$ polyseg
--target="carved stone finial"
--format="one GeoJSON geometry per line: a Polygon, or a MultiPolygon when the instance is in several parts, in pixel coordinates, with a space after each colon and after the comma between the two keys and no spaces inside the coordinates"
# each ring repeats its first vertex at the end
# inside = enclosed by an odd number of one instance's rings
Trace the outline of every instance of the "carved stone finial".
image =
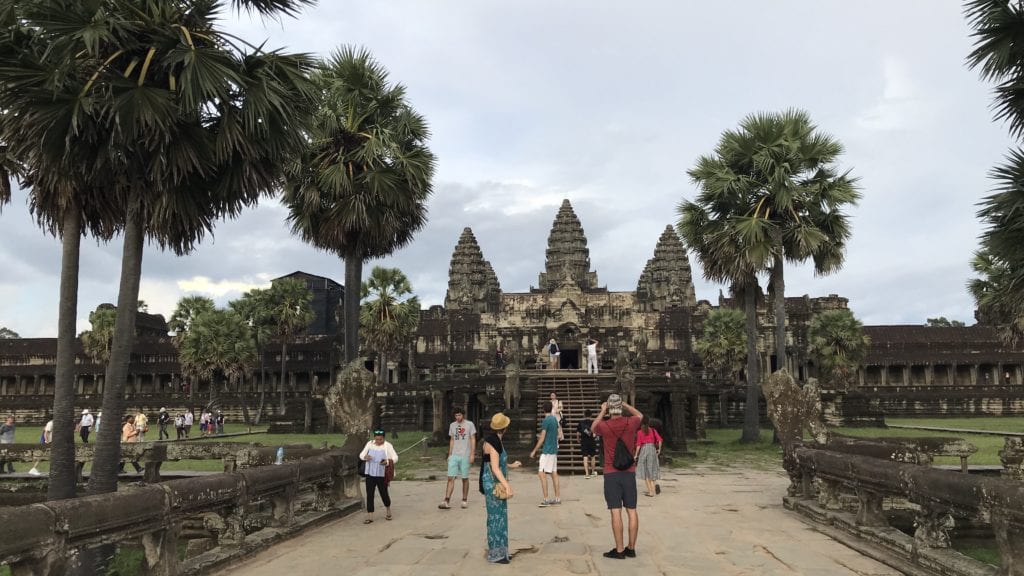
{"type": "Polygon", "coordinates": [[[449,271],[449,282],[445,300],[445,307],[450,310],[462,310],[480,313],[497,311],[500,305],[500,286],[491,264],[485,259],[471,229],[467,227],[463,231],[454,250],[449,271]]]}
{"type": "Polygon", "coordinates": [[[557,214],[548,239],[545,272],[540,273],[538,283],[540,290],[550,292],[562,286],[566,281],[571,282],[583,290],[593,289],[597,287],[597,273],[590,270],[589,250],[583,228],[568,199],[565,199],[557,214]]]}
{"type": "Polygon", "coordinates": [[[688,254],[678,235],[671,226],[667,226],[656,246],[653,258],[648,261],[640,277],[637,287],[637,300],[644,311],[664,311],[674,306],[683,307],[692,307],[696,305],[696,300],[688,254]]]}

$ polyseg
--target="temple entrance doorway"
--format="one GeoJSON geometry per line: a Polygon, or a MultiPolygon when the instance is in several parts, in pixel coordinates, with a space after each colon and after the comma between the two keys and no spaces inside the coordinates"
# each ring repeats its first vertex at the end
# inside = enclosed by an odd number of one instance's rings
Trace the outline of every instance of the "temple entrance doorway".
{"type": "Polygon", "coordinates": [[[580,368],[580,351],[577,349],[563,349],[560,350],[559,363],[559,369],[576,369],[580,368]]]}

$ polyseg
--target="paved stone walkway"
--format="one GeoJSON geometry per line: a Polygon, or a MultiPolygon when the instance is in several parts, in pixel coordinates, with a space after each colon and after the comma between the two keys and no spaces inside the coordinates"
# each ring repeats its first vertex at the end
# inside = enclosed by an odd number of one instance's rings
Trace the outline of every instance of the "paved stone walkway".
{"type": "Polygon", "coordinates": [[[612,545],[609,518],[602,496],[602,479],[562,478],[562,506],[539,509],[540,489],[536,476],[521,470],[513,473],[512,482],[517,494],[510,502],[510,545],[516,551],[510,566],[490,565],[485,562],[485,514],[482,498],[472,481],[469,509],[437,510],[444,488],[443,481],[409,481],[392,483],[394,521],[386,522],[380,509],[371,525],[363,525],[364,513],[357,513],[275,546],[225,572],[236,576],[397,575],[430,575],[512,573],[536,575],[557,574],[785,575],[842,576],[894,576],[900,573],[867,558],[817,532],[782,507],[781,498],[788,481],[779,473],[756,471],[717,471],[699,469],[667,472],[662,482],[663,493],[655,498],[639,497],[640,532],[636,559],[614,560],[601,557],[612,545]]]}

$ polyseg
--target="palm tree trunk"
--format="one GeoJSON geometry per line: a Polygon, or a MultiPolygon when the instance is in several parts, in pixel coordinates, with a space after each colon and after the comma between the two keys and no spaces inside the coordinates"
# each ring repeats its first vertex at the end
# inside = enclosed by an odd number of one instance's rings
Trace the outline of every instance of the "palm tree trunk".
{"type": "Polygon", "coordinates": [[[787,368],[786,339],[785,283],[784,278],[784,259],[780,249],[775,253],[771,277],[773,289],[775,323],[776,322],[775,332],[776,366],[778,370],[787,368]]]}
{"type": "Polygon", "coordinates": [[[56,367],[53,407],[53,427],[51,443],[49,481],[46,500],[73,498],[76,494],[75,450],[74,427],[76,326],[77,314],[81,224],[81,212],[77,202],[73,201],[64,212],[62,227],[62,250],[56,367]]]}
{"type": "Polygon", "coordinates": [[[287,343],[283,338],[282,342],[281,357],[281,367],[280,374],[281,374],[279,386],[280,390],[280,413],[284,415],[286,408],[285,392],[286,374],[286,365],[287,343]]]}
{"type": "MultiPolygon", "coordinates": [[[[248,402],[249,392],[244,390],[245,386],[245,375],[239,377],[238,391],[239,399],[241,404],[243,419],[246,425],[251,425],[251,420],[248,402]]],[[[253,377],[253,383],[256,381],[253,377]]]]}
{"type": "Polygon", "coordinates": [[[345,364],[349,363],[359,356],[359,337],[358,333],[359,323],[359,309],[362,269],[363,261],[357,257],[350,257],[345,259],[345,272],[344,319],[344,330],[345,364]]]}
{"type": "Polygon", "coordinates": [[[137,203],[129,209],[125,229],[116,323],[111,354],[106,371],[102,408],[104,416],[102,420],[103,432],[98,436],[88,488],[89,494],[104,493],[116,491],[121,451],[120,446],[120,426],[123,420],[124,408],[123,401],[130,358],[135,338],[135,322],[141,273],[144,239],[142,217],[137,203]]]}
{"type": "Polygon", "coordinates": [[[258,408],[255,417],[253,421],[253,425],[260,425],[261,420],[265,404],[266,392],[265,378],[266,378],[264,349],[258,345],[258,352],[260,356],[260,396],[258,408]]]}
{"type": "Polygon", "coordinates": [[[760,439],[759,402],[761,396],[759,362],[757,347],[757,340],[758,332],[756,302],[757,288],[756,279],[751,278],[743,289],[746,323],[747,349],[747,363],[746,370],[747,386],[743,430],[740,442],[756,442],[760,439]]]}

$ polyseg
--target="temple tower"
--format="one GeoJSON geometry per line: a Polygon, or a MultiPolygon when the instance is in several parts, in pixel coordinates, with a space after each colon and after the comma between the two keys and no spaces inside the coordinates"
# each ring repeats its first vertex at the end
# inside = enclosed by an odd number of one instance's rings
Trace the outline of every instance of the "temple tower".
{"type": "Polygon", "coordinates": [[[648,261],[639,279],[636,294],[637,301],[642,311],[664,311],[673,307],[692,307],[696,305],[695,291],[693,286],[691,269],[686,250],[672,226],[667,226],[656,246],[653,258],[648,261]]]}
{"type": "Polygon", "coordinates": [[[584,291],[596,289],[598,281],[596,272],[590,270],[589,250],[583,228],[568,199],[564,199],[556,216],[549,236],[546,257],[545,272],[539,273],[538,286],[541,291],[551,292],[560,287],[571,284],[584,291]]]}
{"type": "Polygon", "coordinates": [[[458,310],[479,313],[495,313],[499,308],[501,297],[501,290],[495,273],[491,265],[484,257],[472,230],[467,227],[463,231],[454,250],[449,271],[449,282],[444,305],[447,310],[458,310]]]}

